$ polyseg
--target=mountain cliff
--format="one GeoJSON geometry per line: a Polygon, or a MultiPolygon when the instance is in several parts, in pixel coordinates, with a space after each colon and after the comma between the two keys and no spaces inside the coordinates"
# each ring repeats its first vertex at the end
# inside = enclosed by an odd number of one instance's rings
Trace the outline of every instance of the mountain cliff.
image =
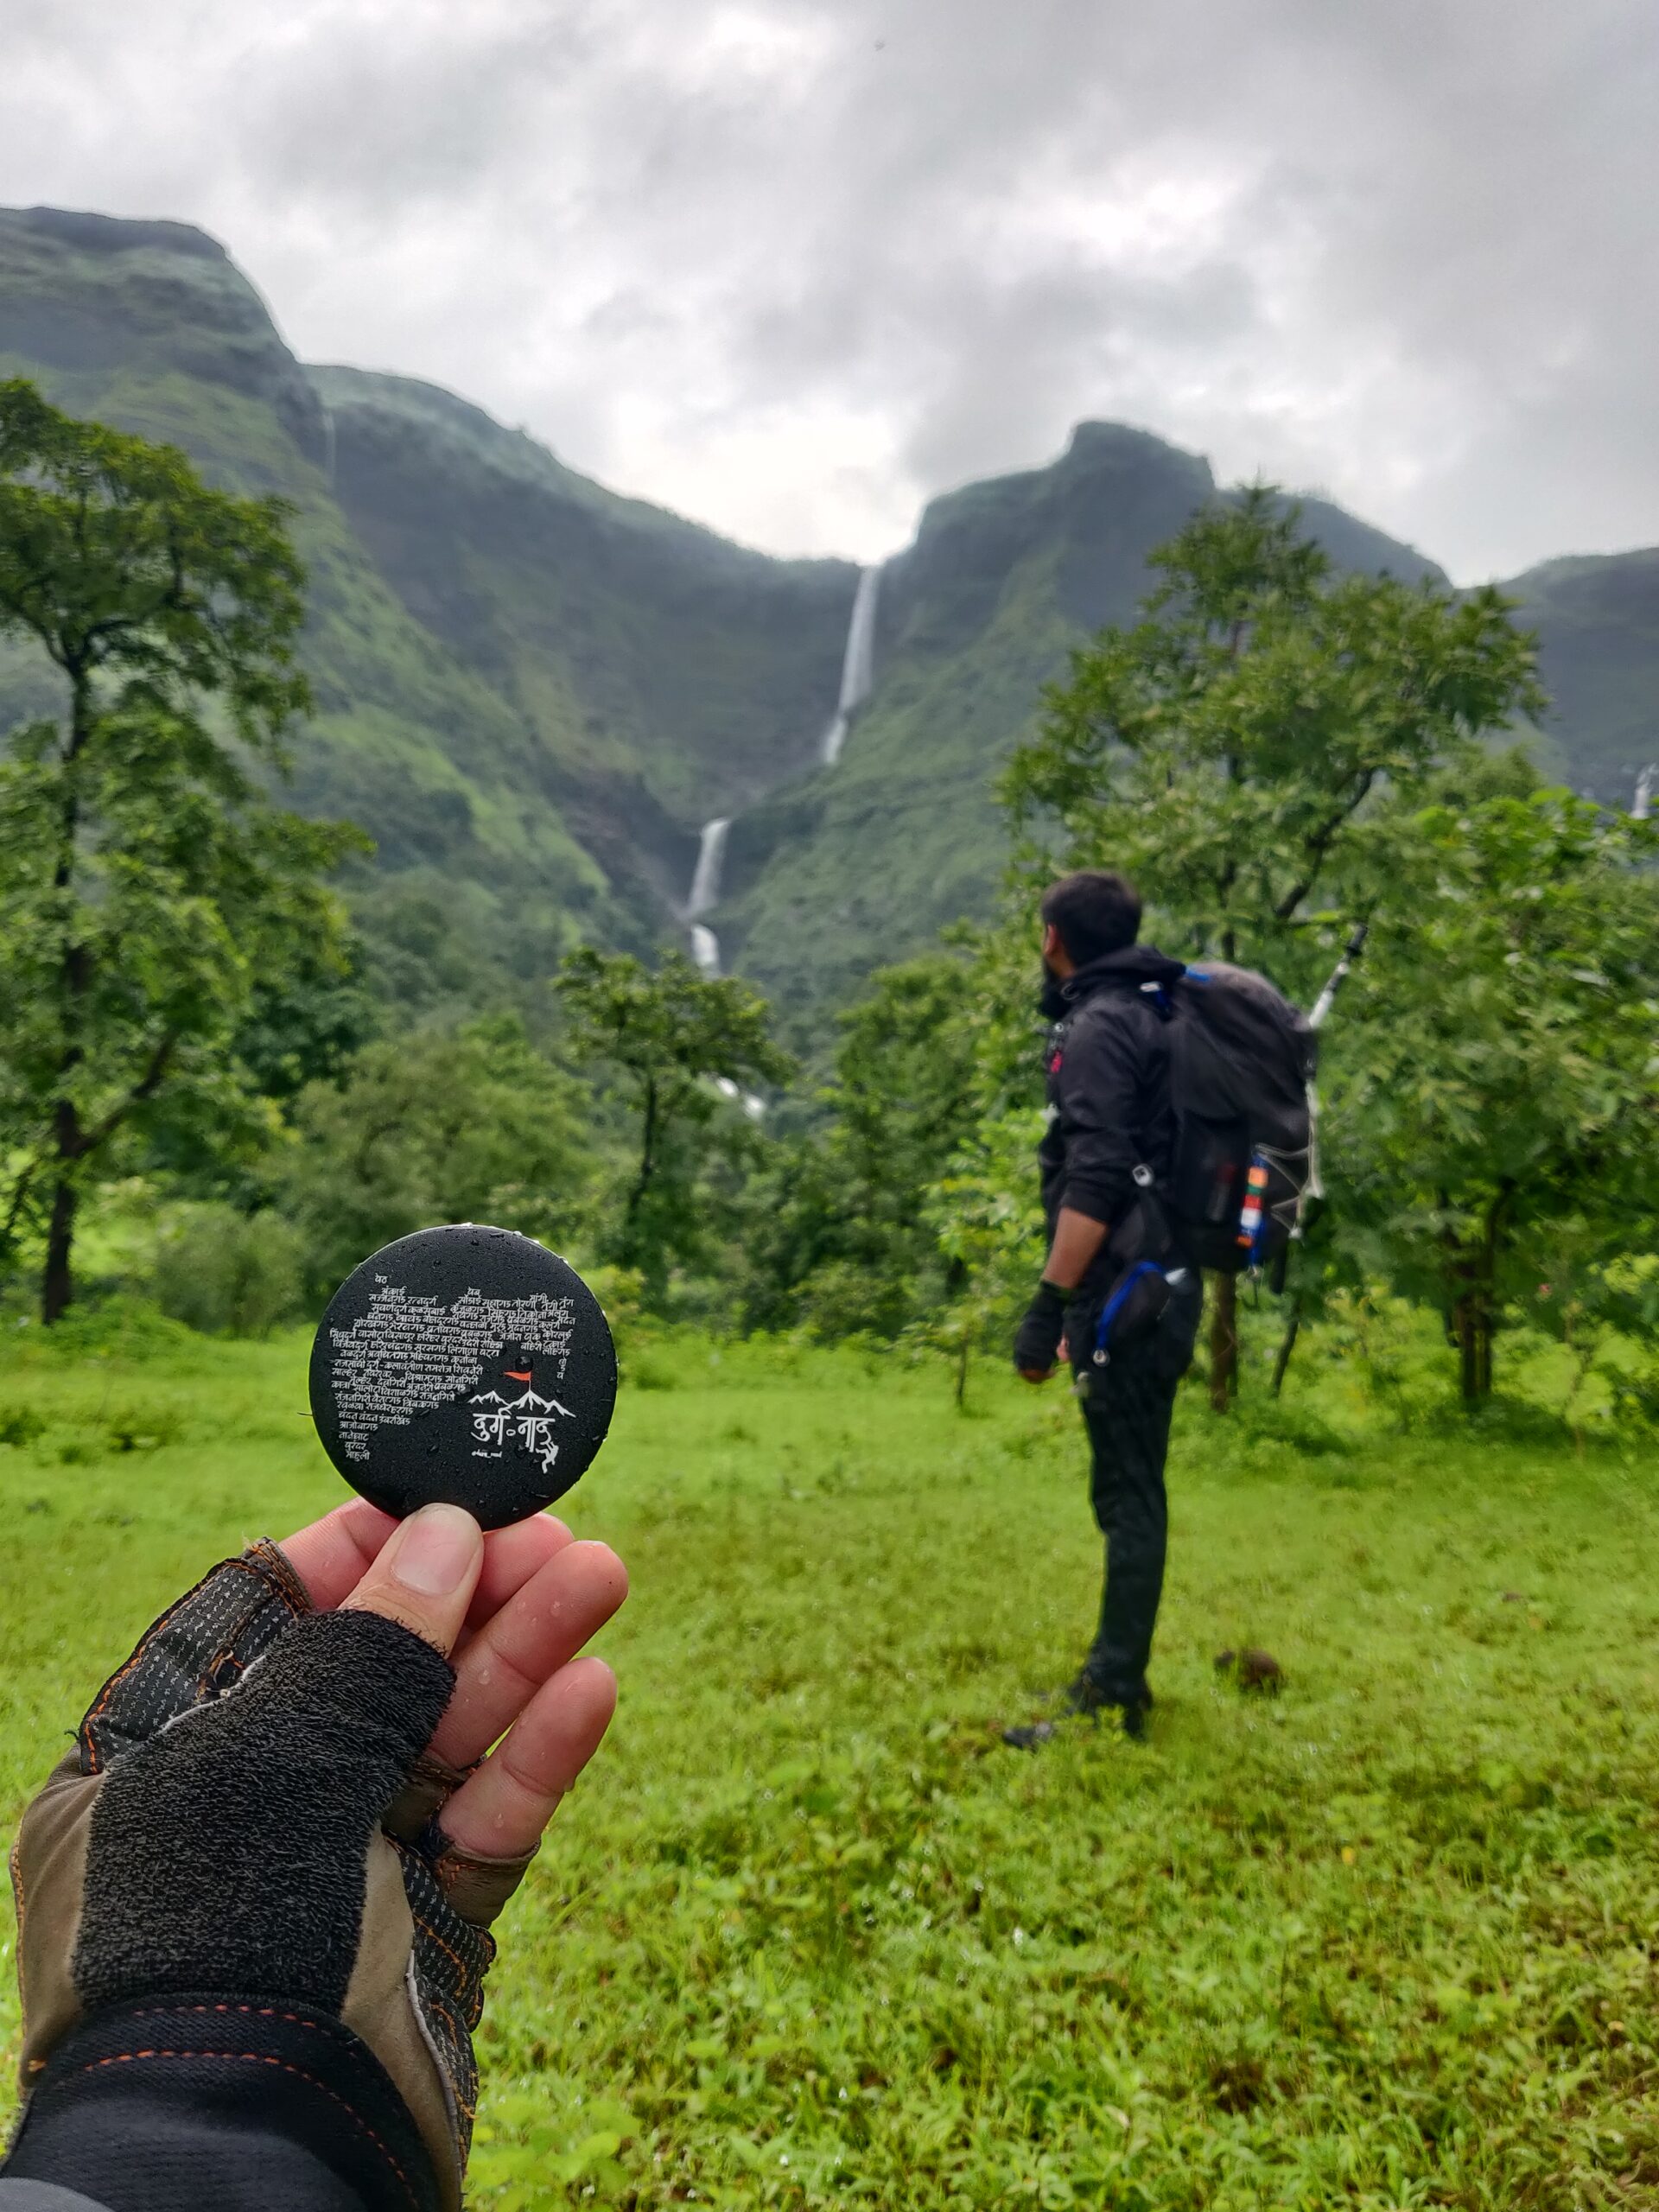
{"type": "MultiPolygon", "coordinates": [[[[288,498],[313,585],[305,656],[319,705],[296,742],[295,803],[361,821],[379,847],[349,888],[384,987],[411,1007],[461,1001],[541,976],[578,936],[639,947],[682,934],[703,823],[734,817],[711,924],[726,957],[799,1010],[842,995],[874,963],[926,944],[942,922],[986,908],[1001,858],[990,782],[1073,645],[1102,624],[1128,620],[1147,584],[1146,553],[1216,490],[1207,463],[1140,430],[1085,423],[1052,466],[968,486],[934,501],[876,584],[873,686],[833,766],[823,760],[859,573],[849,562],[775,560],[646,503],[617,496],[459,397],[411,379],[298,363],[253,287],[216,242],[190,227],[37,209],[0,213],[0,373],[32,376],[60,406],[183,446],[213,481],[288,498]]],[[[1547,739],[1570,779],[1611,797],[1628,790],[1659,671],[1659,552],[1549,564],[1517,584],[1561,703],[1547,739]]],[[[1330,505],[1308,501],[1306,518],[1340,566],[1434,575],[1430,563],[1330,505]]],[[[0,729],[50,700],[52,671],[14,651],[0,660],[0,729]]]]}

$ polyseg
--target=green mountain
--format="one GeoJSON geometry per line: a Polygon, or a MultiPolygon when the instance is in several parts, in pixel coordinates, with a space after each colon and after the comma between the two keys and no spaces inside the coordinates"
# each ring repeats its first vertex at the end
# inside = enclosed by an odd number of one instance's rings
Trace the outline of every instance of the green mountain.
{"type": "MultiPolygon", "coordinates": [[[[1141,431],[1092,422],[1077,427],[1064,455],[1052,466],[967,486],[929,505],[913,544],[882,569],[878,602],[874,690],[837,764],[764,803],[733,827],[725,903],[711,918],[733,957],[779,999],[841,997],[873,967],[929,941],[946,921],[987,910],[1003,861],[1004,837],[991,792],[996,773],[1039,709],[1042,686],[1065,671],[1071,648],[1103,625],[1129,622],[1153,582],[1145,557],[1217,490],[1208,463],[1141,431]]],[[[1418,554],[1317,500],[1303,509],[1312,528],[1343,567],[1402,575],[1440,574],[1418,554]]]]}
{"type": "MultiPolygon", "coordinates": [[[[288,498],[311,580],[311,617],[303,652],[319,710],[295,741],[294,801],[306,810],[359,820],[378,840],[377,866],[352,891],[385,986],[412,1007],[477,992],[487,970],[531,979],[581,934],[644,947],[677,927],[706,817],[741,807],[810,762],[834,693],[857,573],[850,563],[777,562],[647,505],[615,497],[461,400],[409,380],[302,368],[282,340],[258,296],[216,243],[187,226],[34,210],[0,214],[0,375],[30,375],[60,406],[183,446],[213,481],[288,498]]],[[[53,702],[53,671],[15,652],[0,670],[0,728],[53,702]]]]}
{"type": "Polygon", "coordinates": [[[1613,555],[1560,558],[1528,571],[1503,587],[1520,603],[1519,620],[1538,631],[1541,675],[1554,705],[1543,725],[1543,753],[1553,771],[1603,801],[1629,804],[1639,773],[1659,758],[1659,547],[1613,555]]]}
{"type": "MultiPolygon", "coordinates": [[[[990,783],[1073,645],[1099,625],[1128,620],[1148,582],[1145,555],[1216,489],[1207,464],[1141,431],[1086,423],[1053,465],[958,490],[927,507],[913,542],[875,578],[868,689],[833,766],[823,760],[859,582],[850,563],[778,561],[645,503],[616,496],[449,392],[409,379],[298,364],[254,289],[215,241],[188,227],[39,209],[0,213],[0,373],[32,376],[60,406],[184,446],[213,480],[289,498],[313,583],[306,655],[319,710],[295,741],[295,803],[362,822],[379,849],[349,887],[383,987],[410,1007],[459,1003],[543,975],[578,936],[638,947],[683,935],[702,824],[733,817],[710,924],[723,953],[800,1015],[847,993],[874,964],[925,945],[943,922],[986,907],[1001,859],[990,783]]],[[[1659,665],[1659,551],[1548,565],[1517,583],[1560,704],[1545,741],[1570,779],[1613,798],[1656,746],[1644,737],[1659,665]]],[[[1423,557],[1331,505],[1310,500],[1304,512],[1339,565],[1438,575],[1423,557]]],[[[0,661],[0,729],[53,702],[53,671],[15,651],[0,661]]]]}
{"type": "Polygon", "coordinates": [[[847,563],[772,560],[644,503],[619,497],[566,468],[543,448],[442,391],[408,380],[327,368],[311,373],[329,429],[333,495],[353,532],[405,611],[537,734],[543,792],[641,912],[669,914],[690,889],[702,822],[738,810],[808,767],[835,685],[857,572],[847,563]]]}

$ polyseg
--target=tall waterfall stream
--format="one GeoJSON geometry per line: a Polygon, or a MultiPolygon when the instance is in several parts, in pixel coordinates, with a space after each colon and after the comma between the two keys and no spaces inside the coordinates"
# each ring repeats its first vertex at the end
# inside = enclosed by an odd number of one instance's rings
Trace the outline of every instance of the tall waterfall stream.
{"type": "Polygon", "coordinates": [[[717,937],[699,918],[718,903],[726,844],[731,818],[715,817],[702,826],[697,859],[685,912],[690,928],[693,957],[700,970],[713,977],[720,973],[720,954],[717,937]]]}
{"type": "Polygon", "coordinates": [[[826,733],[821,754],[826,766],[837,763],[855,716],[868,699],[873,688],[874,639],[880,571],[879,565],[861,569],[854,601],[843,658],[842,673],[836,714],[826,733]]]}
{"type": "MultiPolygon", "coordinates": [[[[880,568],[874,565],[861,570],[856,586],[843,656],[840,689],[835,714],[823,741],[821,756],[823,766],[832,766],[838,761],[854,719],[867,702],[874,687],[874,645],[880,568]]],[[[693,877],[684,911],[693,958],[703,975],[717,978],[721,969],[717,935],[702,918],[719,903],[730,817],[714,817],[702,825],[693,877]]]]}

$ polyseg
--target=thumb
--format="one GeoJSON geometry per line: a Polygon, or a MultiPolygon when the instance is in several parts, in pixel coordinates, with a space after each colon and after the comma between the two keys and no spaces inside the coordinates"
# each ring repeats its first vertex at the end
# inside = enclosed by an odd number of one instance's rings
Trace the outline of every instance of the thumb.
{"type": "Polygon", "coordinates": [[[429,1503],[399,1525],[351,1594],[342,1601],[341,1610],[364,1610],[397,1622],[448,1656],[461,1632],[482,1567],[485,1546],[480,1526],[468,1513],[453,1504],[429,1503]]]}

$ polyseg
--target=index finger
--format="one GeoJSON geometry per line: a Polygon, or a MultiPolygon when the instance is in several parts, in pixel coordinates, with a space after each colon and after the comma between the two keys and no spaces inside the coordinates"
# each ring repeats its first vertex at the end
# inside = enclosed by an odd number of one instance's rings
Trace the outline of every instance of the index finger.
{"type": "MultiPolygon", "coordinates": [[[[399,1522],[361,1498],[351,1500],[282,1541],[279,1548],[304,1584],[317,1611],[334,1611],[363,1579],[399,1522]]],[[[484,1565],[469,1616],[469,1626],[477,1629],[503,1605],[550,1558],[573,1541],[568,1527],[548,1514],[538,1514],[486,1535],[484,1565]]]]}
{"type": "Polygon", "coordinates": [[[364,1577],[398,1523],[364,1499],[355,1497],[282,1541],[279,1548],[304,1585],[317,1611],[333,1611],[364,1577]]]}

